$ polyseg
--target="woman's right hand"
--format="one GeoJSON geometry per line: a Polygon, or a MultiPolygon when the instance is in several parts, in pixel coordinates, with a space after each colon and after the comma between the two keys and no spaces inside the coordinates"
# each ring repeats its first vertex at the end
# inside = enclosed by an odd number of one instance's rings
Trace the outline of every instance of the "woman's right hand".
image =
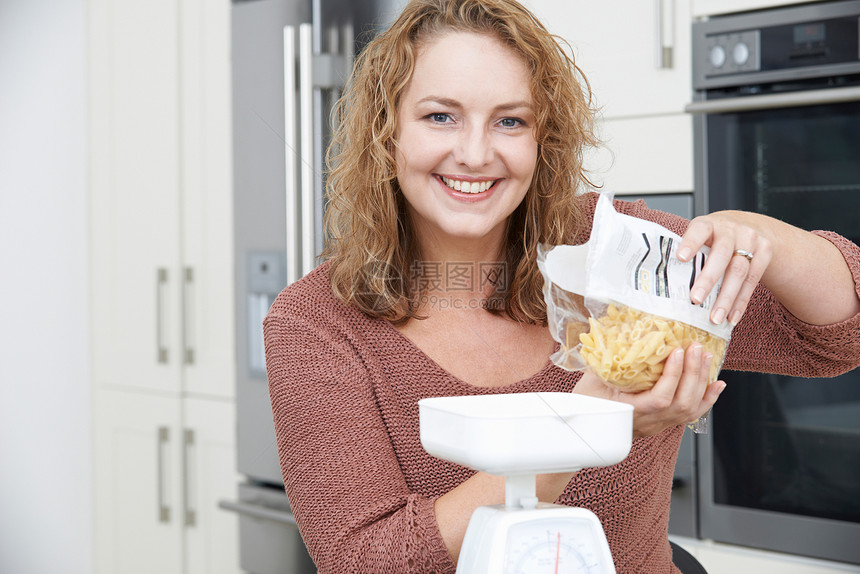
{"type": "Polygon", "coordinates": [[[714,357],[710,353],[704,352],[701,344],[693,343],[685,350],[681,348],[675,349],[668,357],[662,375],[651,389],[636,393],[628,393],[611,387],[587,369],[572,392],[628,403],[634,406],[633,438],[654,435],[670,427],[691,422],[708,412],[726,386],[725,382],[719,380],[708,385],[710,367],[714,357]]]}

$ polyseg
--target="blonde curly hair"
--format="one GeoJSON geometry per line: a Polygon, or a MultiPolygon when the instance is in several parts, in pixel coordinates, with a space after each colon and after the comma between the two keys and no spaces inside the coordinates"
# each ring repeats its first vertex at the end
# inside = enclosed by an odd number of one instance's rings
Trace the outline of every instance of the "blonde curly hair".
{"type": "Polygon", "coordinates": [[[388,29],[368,43],[358,56],[351,78],[336,109],[336,128],[326,162],[331,168],[327,181],[326,246],[322,256],[331,260],[330,279],[335,296],[371,316],[384,318],[396,324],[418,317],[421,293],[409,276],[420,255],[397,179],[397,167],[394,155],[398,105],[411,79],[419,46],[448,31],[472,32],[492,35],[521,55],[530,70],[538,156],[534,177],[524,199],[508,220],[505,260],[506,284],[498,285],[486,308],[492,312],[503,312],[516,321],[546,324],[546,309],[542,293],[543,281],[536,263],[537,245],[570,243],[586,225],[576,190],[591,184],[582,163],[584,149],[597,145],[590,87],[563,40],[553,35],[524,7],[513,0],[412,0],[388,29]]]}

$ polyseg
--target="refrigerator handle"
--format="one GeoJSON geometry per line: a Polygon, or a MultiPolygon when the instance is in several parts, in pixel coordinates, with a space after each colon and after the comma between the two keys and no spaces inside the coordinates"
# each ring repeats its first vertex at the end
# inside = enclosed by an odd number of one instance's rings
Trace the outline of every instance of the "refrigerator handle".
{"type": "Polygon", "coordinates": [[[313,48],[313,24],[299,24],[299,87],[301,116],[300,123],[302,164],[301,169],[301,250],[301,276],[305,275],[313,269],[315,258],[316,235],[315,230],[315,202],[314,145],[314,111],[313,101],[314,97],[313,48]]]}
{"type": "Polygon", "coordinates": [[[298,102],[296,95],[296,68],[297,64],[296,47],[296,26],[285,26],[283,30],[284,38],[284,112],[285,170],[286,226],[286,278],[288,285],[300,278],[300,253],[299,248],[301,241],[300,228],[297,215],[299,199],[297,174],[299,170],[299,150],[295,127],[299,114],[298,102]]]}

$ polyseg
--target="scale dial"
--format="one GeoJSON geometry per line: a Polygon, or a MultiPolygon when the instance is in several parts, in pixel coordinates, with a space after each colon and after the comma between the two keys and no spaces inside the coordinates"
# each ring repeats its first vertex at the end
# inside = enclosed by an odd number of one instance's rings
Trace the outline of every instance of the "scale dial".
{"type": "Polygon", "coordinates": [[[464,540],[457,567],[457,574],[616,574],[608,543],[598,518],[587,509],[540,503],[534,509],[508,509],[503,505],[479,507],[472,515],[464,540]]]}
{"type": "Polygon", "coordinates": [[[597,574],[607,571],[601,567],[601,553],[595,541],[591,522],[575,518],[557,518],[536,519],[512,525],[508,531],[504,574],[597,574]]]}

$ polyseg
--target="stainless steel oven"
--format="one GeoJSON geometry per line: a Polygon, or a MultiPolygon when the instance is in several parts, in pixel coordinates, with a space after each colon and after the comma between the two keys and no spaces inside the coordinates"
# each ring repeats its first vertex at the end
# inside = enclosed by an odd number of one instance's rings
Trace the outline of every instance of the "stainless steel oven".
{"type": "MultiPolygon", "coordinates": [[[[696,205],[707,211],[739,209],[761,212],[807,229],[828,229],[860,242],[860,0],[825,2],[713,18],[693,24],[693,101],[687,110],[695,115],[696,205]]],[[[733,372],[722,373],[729,385],[713,410],[711,433],[697,436],[699,537],[860,565],[860,369],[832,379],[810,380],[796,377],[733,372]]]]}

